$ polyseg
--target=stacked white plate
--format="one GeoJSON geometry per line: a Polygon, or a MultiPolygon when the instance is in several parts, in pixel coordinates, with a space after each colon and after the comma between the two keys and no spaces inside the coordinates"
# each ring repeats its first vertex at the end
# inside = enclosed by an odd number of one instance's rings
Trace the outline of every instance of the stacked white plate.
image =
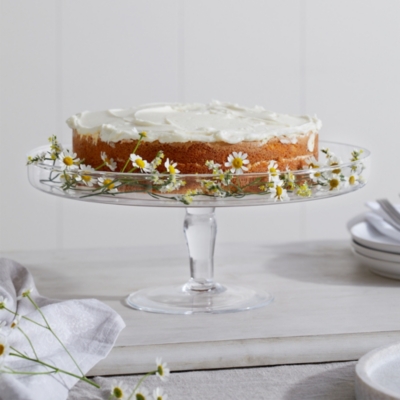
{"type": "MultiPolygon", "coordinates": [[[[384,229],[379,231],[370,224],[366,219],[366,213],[351,220],[347,225],[352,237],[352,248],[356,257],[374,273],[387,277],[395,279],[400,279],[400,240],[397,240],[383,233],[384,229]]],[[[394,229],[386,226],[387,229],[394,229]]]]}

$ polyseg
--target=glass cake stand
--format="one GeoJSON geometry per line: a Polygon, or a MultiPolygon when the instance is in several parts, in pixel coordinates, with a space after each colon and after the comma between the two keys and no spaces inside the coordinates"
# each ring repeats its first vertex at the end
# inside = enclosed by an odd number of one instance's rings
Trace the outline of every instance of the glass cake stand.
{"type": "Polygon", "coordinates": [[[183,286],[169,286],[143,289],[130,294],[126,300],[128,305],[135,309],[151,312],[175,314],[210,313],[222,313],[242,311],[264,306],[273,301],[273,296],[266,292],[240,286],[220,284],[214,281],[214,251],[217,228],[215,207],[229,207],[284,204],[322,199],[349,193],[361,188],[367,183],[370,169],[370,151],[356,146],[330,142],[320,142],[320,148],[329,148],[328,155],[321,152],[318,162],[314,162],[308,169],[293,171],[276,171],[272,169],[264,173],[230,174],[224,167],[222,171],[215,170],[209,174],[182,174],[120,173],[109,171],[83,171],[76,169],[63,169],[61,164],[45,156],[51,152],[49,146],[42,146],[31,151],[27,156],[32,158],[28,168],[29,181],[36,188],[46,193],[76,200],[120,205],[162,207],[182,207],[187,208],[183,226],[189,252],[190,278],[183,286]]]}

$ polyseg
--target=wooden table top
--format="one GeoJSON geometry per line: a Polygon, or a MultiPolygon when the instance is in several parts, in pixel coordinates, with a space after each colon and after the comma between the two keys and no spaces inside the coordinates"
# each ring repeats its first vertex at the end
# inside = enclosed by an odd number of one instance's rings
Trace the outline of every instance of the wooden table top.
{"type": "Polygon", "coordinates": [[[146,287],[185,283],[189,276],[188,255],[184,246],[170,247],[135,247],[123,249],[69,250],[1,253],[1,256],[14,259],[28,268],[33,275],[39,292],[44,296],[61,299],[84,298],[97,298],[112,307],[123,317],[127,326],[122,332],[109,356],[90,371],[89,375],[109,375],[146,372],[151,369],[157,356],[164,357],[173,371],[354,360],[371,349],[400,339],[400,321],[398,307],[400,303],[400,282],[375,275],[352,256],[349,243],[344,241],[275,244],[217,245],[215,278],[219,283],[232,283],[267,290],[275,296],[274,302],[260,309],[228,314],[165,315],[134,310],[126,306],[124,300],[130,292],[146,287]]]}

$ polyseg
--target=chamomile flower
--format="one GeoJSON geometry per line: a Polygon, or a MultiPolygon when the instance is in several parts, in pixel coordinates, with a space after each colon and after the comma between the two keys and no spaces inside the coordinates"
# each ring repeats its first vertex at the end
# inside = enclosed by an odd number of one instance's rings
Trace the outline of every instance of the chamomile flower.
{"type": "Polygon", "coordinates": [[[173,163],[172,159],[170,163],[169,158],[167,158],[166,163],[165,161],[164,165],[168,173],[172,175],[178,174],[181,172],[176,168],[177,164],[178,163],[173,163]]]}
{"type": "Polygon", "coordinates": [[[283,188],[284,181],[280,180],[276,180],[274,186],[270,188],[271,198],[272,200],[273,198],[275,202],[278,201],[282,201],[289,200],[288,193],[287,195],[287,190],[283,188]]]}
{"type": "Polygon", "coordinates": [[[214,174],[216,174],[220,172],[220,169],[221,165],[212,161],[208,161],[208,159],[205,163],[205,164],[209,170],[212,170],[214,174]]]}
{"type": "Polygon", "coordinates": [[[0,364],[2,363],[9,353],[10,349],[10,347],[9,345],[6,337],[2,335],[0,335],[0,364]]]}
{"type": "Polygon", "coordinates": [[[96,172],[94,168],[93,168],[89,165],[82,164],[80,165],[81,175],[79,175],[80,179],[80,182],[84,183],[86,186],[93,187],[93,186],[96,182],[96,178],[94,178],[91,174],[96,172]]]}
{"type": "Polygon", "coordinates": [[[14,319],[10,325],[10,328],[14,329],[18,327],[20,323],[21,317],[22,316],[18,314],[14,319]]]}
{"type": "Polygon", "coordinates": [[[153,399],[156,400],[167,400],[168,396],[168,395],[164,393],[163,389],[159,387],[157,387],[153,392],[153,399]]]}
{"type": "Polygon", "coordinates": [[[117,185],[118,187],[118,182],[111,178],[104,177],[100,177],[98,180],[98,184],[103,188],[105,192],[110,193],[114,193],[118,192],[117,185]]]}
{"type": "Polygon", "coordinates": [[[341,173],[340,165],[342,162],[342,160],[338,157],[334,155],[330,157],[328,161],[328,166],[332,167],[332,169],[328,172],[331,174],[332,174],[336,175],[341,173]]]}
{"type": "Polygon", "coordinates": [[[342,181],[339,176],[333,176],[327,181],[328,185],[329,191],[337,191],[341,189],[345,184],[345,181],[342,181]]]}
{"type": "Polygon", "coordinates": [[[134,399],[139,400],[145,400],[149,399],[149,395],[148,390],[144,387],[139,387],[134,393],[134,399]]]}
{"type": "Polygon", "coordinates": [[[17,300],[21,300],[22,298],[27,297],[32,293],[33,289],[34,288],[23,288],[20,295],[17,298],[17,300]]]}
{"type": "Polygon", "coordinates": [[[162,164],[162,160],[164,157],[164,153],[162,151],[158,151],[158,152],[155,158],[152,160],[151,165],[151,169],[154,170],[162,164]]]}
{"type": "Polygon", "coordinates": [[[148,162],[138,155],[137,155],[133,153],[130,156],[130,158],[132,162],[134,168],[139,168],[141,172],[151,172],[152,169],[150,164],[148,162]]]}
{"type": "Polygon", "coordinates": [[[80,161],[77,157],[76,153],[70,153],[67,149],[63,151],[58,155],[58,158],[61,164],[61,169],[64,170],[74,170],[78,169],[78,164],[79,166],[80,161]]]}
{"type": "Polygon", "coordinates": [[[225,167],[228,167],[232,173],[241,174],[243,174],[243,171],[248,171],[248,168],[245,166],[250,162],[247,158],[247,153],[238,152],[232,152],[228,157],[226,162],[225,163],[225,167]]]}
{"type": "Polygon", "coordinates": [[[307,183],[305,182],[297,188],[296,194],[302,197],[311,197],[312,193],[312,191],[309,187],[307,183]]]}
{"type": "Polygon", "coordinates": [[[2,296],[0,296],[0,309],[2,309],[6,307],[7,305],[7,298],[6,298],[2,296]]]}
{"type": "Polygon", "coordinates": [[[312,156],[310,157],[309,157],[305,160],[306,164],[306,168],[313,169],[317,169],[321,168],[322,164],[314,157],[316,156],[312,156]]]}
{"type": "Polygon", "coordinates": [[[279,177],[280,171],[279,171],[277,162],[273,160],[271,160],[268,165],[267,170],[267,171],[269,174],[269,181],[275,181],[279,180],[279,177]]]}
{"type": "Polygon", "coordinates": [[[111,169],[109,170],[115,171],[116,167],[117,169],[117,164],[114,160],[113,158],[109,158],[105,152],[101,152],[101,158],[106,166],[109,168],[111,169]]]}
{"type": "Polygon", "coordinates": [[[356,186],[363,182],[363,177],[357,174],[353,173],[351,175],[345,178],[346,186],[356,186]]]}
{"type": "Polygon", "coordinates": [[[164,361],[163,363],[161,358],[157,358],[156,361],[156,365],[157,367],[156,372],[157,370],[156,375],[159,376],[162,381],[166,381],[170,373],[170,371],[165,362],[164,361]]]}
{"type": "Polygon", "coordinates": [[[113,398],[118,399],[127,399],[128,397],[128,390],[126,386],[123,382],[115,380],[113,380],[111,385],[111,389],[110,393],[113,398]]]}

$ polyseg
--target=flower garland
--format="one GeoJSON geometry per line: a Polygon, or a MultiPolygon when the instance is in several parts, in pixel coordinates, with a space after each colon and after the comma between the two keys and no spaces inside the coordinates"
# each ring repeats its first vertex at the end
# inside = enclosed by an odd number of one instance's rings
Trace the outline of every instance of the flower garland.
{"type": "Polygon", "coordinates": [[[250,161],[247,154],[242,152],[232,152],[224,164],[225,170],[220,164],[207,160],[205,164],[210,171],[210,177],[205,179],[194,177],[195,181],[187,183],[180,175],[177,163],[167,158],[164,162],[164,153],[160,150],[152,161],[144,160],[137,152],[141,143],[147,136],[146,132],[141,132],[135,148],[126,161],[121,172],[138,173],[143,174],[143,179],[135,174],[135,178],[115,172],[117,163],[104,152],[101,153],[102,164],[94,168],[78,158],[76,154],[62,148],[55,135],[49,138],[50,150],[28,158],[27,164],[50,163],[60,170],[51,172],[48,180],[41,181],[56,184],[64,191],[83,191],[82,198],[103,195],[115,196],[131,193],[146,193],[153,198],[175,200],[190,206],[196,196],[223,198],[241,198],[248,195],[266,195],[274,202],[290,201],[290,197],[311,197],[322,191],[339,191],[365,182],[362,173],[365,167],[360,158],[363,150],[353,150],[350,159],[350,168],[342,169],[342,160],[327,148],[321,150],[327,160],[324,164],[312,156],[305,160],[304,169],[294,173],[288,169],[280,171],[275,160],[269,162],[266,173],[255,177],[245,177],[250,161]],[[96,176],[96,172],[105,166],[113,173],[96,176]],[[182,195],[183,186],[190,186],[182,195]],[[159,171],[163,163],[166,172],[159,171]]]}

